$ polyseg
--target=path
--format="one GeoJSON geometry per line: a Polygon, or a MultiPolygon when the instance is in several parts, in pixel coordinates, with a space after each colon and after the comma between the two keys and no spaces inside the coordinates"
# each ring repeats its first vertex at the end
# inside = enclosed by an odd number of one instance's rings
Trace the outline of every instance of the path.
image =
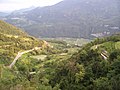
{"type": "Polygon", "coordinates": [[[9,68],[12,68],[15,64],[16,62],[23,54],[28,53],[35,50],[41,49],[43,47],[35,47],[35,48],[21,52],[18,52],[17,56],[15,58],[11,64],[10,63],[9,68]]]}

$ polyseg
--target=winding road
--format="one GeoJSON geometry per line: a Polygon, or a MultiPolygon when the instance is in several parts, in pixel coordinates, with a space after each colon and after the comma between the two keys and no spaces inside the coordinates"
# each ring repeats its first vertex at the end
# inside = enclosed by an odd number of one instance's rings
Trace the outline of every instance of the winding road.
{"type": "Polygon", "coordinates": [[[35,47],[35,48],[21,52],[18,52],[17,56],[15,58],[12,63],[8,66],[10,69],[14,66],[17,61],[23,54],[28,53],[35,50],[41,49],[43,47],[35,47]]]}

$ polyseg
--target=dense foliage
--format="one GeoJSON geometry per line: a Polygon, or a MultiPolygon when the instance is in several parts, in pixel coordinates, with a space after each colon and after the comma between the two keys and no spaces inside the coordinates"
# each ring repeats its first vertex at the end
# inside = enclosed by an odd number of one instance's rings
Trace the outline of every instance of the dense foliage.
{"type": "Polygon", "coordinates": [[[60,69],[56,69],[56,72],[50,81],[50,83],[52,86],[59,85],[60,89],[65,90],[102,90],[100,89],[107,90],[119,90],[120,86],[120,65],[120,36],[119,34],[117,35],[112,35],[114,36],[98,39],[86,45],[77,53],[73,55],[67,63],[64,63],[64,65],[62,65],[60,69]],[[103,53],[104,55],[104,56],[102,55],[103,53]]]}
{"type": "Polygon", "coordinates": [[[41,46],[43,45],[43,41],[41,41],[35,38],[30,36],[10,34],[1,32],[0,35],[0,89],[3,90],[102,90],[100,89],[107,90],[119,90],[120,86],[120,34],[114,35],[109,37],[97,39],[85,45],[80,49],[78,46],[76,47],[72,45],[68,46],[66,42],[54,41],[49,41],[53,47],[54,48],[47,48],[37,51],[33,51],[29,53],[27,53],[21,56],[12,68],[8,67],[15,57],[15,56],[18,52],[22,50],[23,51],[33,48],[37,46],[41,46]],[[80,50],[78,51],[79,48],[80,50]]]}
{"type": "MultiPolygon", "coordinates": [[[[55,43],[55,47],[57,48],[51,48],[47,47],[47,46],[43,40],[42,41],[35,38],[27,35],[25,34],[21,31],[17,30],[18,29],[2,21],[1,22],[2,26],[1,24],[0,26],[5,28],[1,28],[0,33],[0,89],[3,90],[37,90],[35,89],[42,90],[52,90],[53,87],[49,84],[49,80],[55,72],[55,68],[56,68],[59,62],[61,62],[71,56],[71,51],[69,55],[66,54],[66,52],[68,52],[67,48],[66,43],[58,42],[52,42],[50,43],[55,43]],[[18,53],[35,48],[36,47],[42,47],[42,50],[35,50],[29,53],[29,52],[21,56],[12,68],[9,68],[9,66],[15,58],[18,53]],[[66,50],[62,49],[63,47],[67,49],[66,50]],[[9,29],[8,31],[6,30],[9,29]],[[64,54],[61,54],[62,53],[64,54]]],[[[58,90],[59,86],[57,86],[53,88],[56,90],[58,90]]]]}

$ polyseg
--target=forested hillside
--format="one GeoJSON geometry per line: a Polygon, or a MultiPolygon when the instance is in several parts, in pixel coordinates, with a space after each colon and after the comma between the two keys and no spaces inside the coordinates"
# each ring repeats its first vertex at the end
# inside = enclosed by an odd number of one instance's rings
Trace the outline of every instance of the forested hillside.
{"type": "Polygon", "coordinates": [[[30,34],[39,37],[70,37],[75,38],[73,37],[82,38],[89,38],[102,37],[107,35],[111,35],[115,33],[120,32],[120,24],[119,26],[120,20],[120,7],[119,9],[120,4],[120,0],[77,0],[63,0],[63,1],[57,4],[52,6],[42,7],[38,7],[34,9],[27,12],[23,12],[19,14],[15,14],[13,13],[3,19],[10,23],[11,23],[19,27],[21,27],[30,34]]]}
{"type": "Polygon", "coordinates": [[[19,1],[13,0],[1,0],[0,6],[3,10],[0,8],[1,11],[10,11],[14,9],[13,7],[18,8],[24,9],[16,10],[10,13],[6,13],[0,12],[0,90],[120,90],[120,0],[62,0],[58,3],[50,6],[40,7],[35,7],[33,6],[29,8],[23,8],[31,5],[37,6],[42,4],[49,5],[49,1],[52,2],[56,0],[44,0],[43,1],[37,0],[23,0],[19,1]],[[6,5],[6,7],[2,6],[6,5]]]}
{"type": "Polygon", "coordinates": [[[48,89],[48,90],[52,89],[51,85],[49,85],[49,79],[54,72],[55,69],[58,64],[59,63],[65,60],[71,56],[74,51],[77,51],[78,47],[73,48],[74,46],[69,45],[68,47],[66,42],[56,41],[49,42],[53,45],[54,45],[54,48],[47,42],[43,40],[40,40],[28,35],[25,33],[20,29],[18,29],[12,25],[5,23],[7,22],[0,21],[0,64],[0,89],[3,90],[43,90],[48,89]],[[52,63],[54,63],[53,67],[52,64],[52,63]]]}
{"type": "MultiPolygon", "coordinates": [[[[53,40],[48,43],[46,41],[42,41],[30,36],[29,36],[23,32],[18,30],[17,32],[15,28],[16,34],[9,33],[5,32],[4,34],[2,30],[1,29],[0,36],[0,89],[3,90],[102,90],[100,89],[107,90],[119,90],[120,86],[120,34],[113,35],[109,37],[101,38],[99,40],[99,38],[85,45],[81,46],[71,44],[64,41],[55,41],[53,40]],[[18,60],[14,63],[15,58],[18,60]],[[24,34],[20,35],[20,32],[23,33],[24,34]],[[39,49],[39,47],[43,47],[39,49]]],[[[1,21],[1,23],[5,23],[5,27],[9,27],[6,23],[1,21]]],[[[12,27],[14,26],[9,25],[12,27]]],[[[10,29],[13,30],[14,28],[10,29]]]]}
{"type": "Polygon", "coordinates": [[[116,35],[112,35],[114,36],[98,39],[97,39],[86,45],[77,53],[73,54],[73,55],[67,62],[63,62],[63,63],[61,66],[61,68],[57,68],[55,73],[50,81],[50,84],[53,86],[57,85],[59,86],[61,90],[119,90],[120,86],[120,34],[116,35]]]}

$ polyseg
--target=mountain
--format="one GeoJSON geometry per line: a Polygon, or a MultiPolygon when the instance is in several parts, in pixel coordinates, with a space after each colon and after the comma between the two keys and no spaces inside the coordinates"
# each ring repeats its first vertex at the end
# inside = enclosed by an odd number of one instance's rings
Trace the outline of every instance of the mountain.
{"type": "Polygon", "coordinates": [[[0,12],[0,17],[4,17],[10,14],[11,13],[0,12]]]}
{"type": "Polygon", "coordinates": [[[21,15],[16,15],[12,14],[6,17],[6,21],[15,25],[22,28],[30,34],[39,37],[78,37],[89,38],[100,37],[113,34],[119,32],[120,32],[120,24],[119,26],[120,20],[120,10],[119,5],[120,7],[120,1],[118,0],[75,0],[63,0],[63,1],[59,3],[52,6],[42,7],[38,7],[32,10],[28,11],[21,15]]]}
{"type": "Polygon", "coordinates": [[[18,10],[13,11],[12,14],[13,15],[19,15],[17,14],[21,15],[28,11],[30,11],[36,8],[37,7],[32,6],[31,7],[18,10]]]}
{"type": "Polygon", "coordinates": [[[10,13],[2,12],[0,12],[0,19],[6,16],[10,15],[10,13]]]}

